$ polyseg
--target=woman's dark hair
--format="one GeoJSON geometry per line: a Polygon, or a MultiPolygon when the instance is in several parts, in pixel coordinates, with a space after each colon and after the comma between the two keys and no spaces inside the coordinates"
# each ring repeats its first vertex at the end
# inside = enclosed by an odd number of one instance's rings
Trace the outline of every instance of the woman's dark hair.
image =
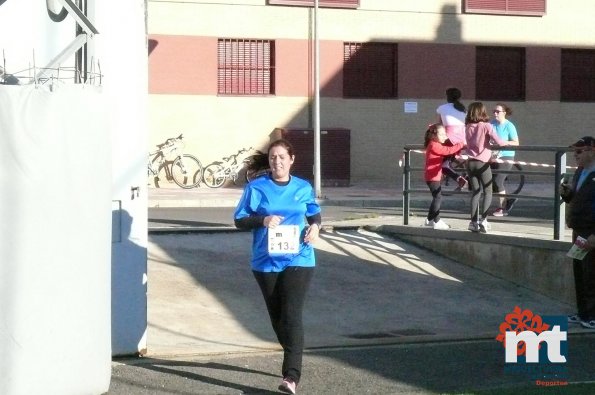
{"type": "Polygon", "coordinates": [[[432,139],[433,141],[436,136],[437,136],[438,131],[438,127],[443,125],[437,123],[429,125],[427,130],[425,134],[424,142],[424,146],[426,149],[432,139]]]}
{"type": "Polygon", "coordinates": [[[294,149],[291,143],[287,140],[282,138],[283,139],[276,140],[271,143],[268,148],[267,153],[267,158],[272,148],[273,148],[277,146],[281,146],[285,148],[290,156],[293,157],[294,155],[294,149]]]}
{"type": "Polygon", "coordinates": [[[497,102],[496,107],[499,106],[503,108],[506,113],[507,117],[508,116],[512,115],[512,109],[507,105],[503,103],[498,103],[497,102]]]}
{"type": "Polygon", "coordinates": [[[465,124],[477,123],[482,122],[489,122],[489,116],[487,115],[487,111],[485,105],[481,102],[474,102],[469,105],[467,114],[465,120],[465,124]]]}
{"type": "Polygon", "coordinates": [[[451,87],[453,88],[449,88],[446,90],[446,94],[447,102],[449,103],[453,103],[455,109],[456,109],[461,112],[466,112],[466,108],[465,107],[459,100],[460,99],[462,95],[461,91],[457,88],[451,87]]]}

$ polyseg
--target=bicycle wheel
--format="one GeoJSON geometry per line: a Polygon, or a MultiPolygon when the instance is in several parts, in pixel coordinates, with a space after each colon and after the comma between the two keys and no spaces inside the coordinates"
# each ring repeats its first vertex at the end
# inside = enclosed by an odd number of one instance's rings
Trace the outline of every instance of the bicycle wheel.
{"type": "Polygon", "coordinates": [[[176,184],[182,188],[189,189],[198,186],[202,178],[203,169],[202,165],[198,159],[192,155],[184,154],[174,160],[171,167],[171,177],[176,184]]]}
{"type": "Polygon", "coordinates": [[[214,163],[212,163],[205,168],[203,174],[203,180],[206,185],[211,188],[217,188],[221,187],[224,183],[226,178],[224,169],[222,165],[214,163]]]}
{"type": "Polygon", "coordinates": [[[245,178],[247,183],[248,183],[257,178],[267,174],[270,170],[267,168],[265,169],[247,169],[245,173],[245,178]]]}
{"type": "Polygon", "coordinates": [[[519,194],[524,186],[525,180],[525,176],[522,167],[518,163],[512,165],[511,173],[507,177],[505,181],[505,189],[508,194],[519,194]]]}
{"type": "MultiPolygon", "coordinates": [[[[443,163],[443,167],[445,164],[451,170],[459,176],[466,178],[466,161],[461,158],[453,158],[451,159],[447,159],[447,163],[443,163]]],[[[455,186],[456,186],[455,191],[460,191],[462,187],[458,183],[458,178],[456,182],[447,174],[447,170],[443,168],[443,176],[441,181],[443,186],[449,186],[450,182],[454,182],[455,186]]],[[[442,192],[444,194],[448,194],[447,190],[443,189],[442,192]]]]}

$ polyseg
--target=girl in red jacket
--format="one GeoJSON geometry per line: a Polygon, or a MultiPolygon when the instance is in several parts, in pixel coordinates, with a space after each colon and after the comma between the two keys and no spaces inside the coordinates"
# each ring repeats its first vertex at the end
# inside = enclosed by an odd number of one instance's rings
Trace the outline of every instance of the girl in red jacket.
{"type": "Polygon", "coordinates": [[[441,191],[442,169],[442,164],[444,157],[458,153],[465,145],[464,141],[450,146],[443,144],[447,139],[445,128],[442,124],[431,124],[426,132],[424,145],[426,149],[425,156],[425,165],[424,178],[429,188],[433,198],[429,210],[424,226],[431,226],[435,229],[448,229],[451,227],[440,219],[440,211],[442,196],[441,191]]]}

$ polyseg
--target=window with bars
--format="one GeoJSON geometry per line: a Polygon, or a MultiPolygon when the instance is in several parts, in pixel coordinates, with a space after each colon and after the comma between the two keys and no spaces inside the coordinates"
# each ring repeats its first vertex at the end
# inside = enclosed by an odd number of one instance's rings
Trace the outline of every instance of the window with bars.
{"type": "Polygon", "coordinates": [[[542,16],[546,14],[546,0],[464,0],[464,13],[471,13],[490,14],[511,15],[542,16]]]}
{"type": "Polygon", "coordinates": [[[387,43],[356,43],[350,42],[344,44],[343,89],[343,96],[347,98],[393,98],[397,97],[398,57],[397,44],[387,43]]]}
{"type": "MultiPolygon", "coordinates": [[[[359,8],[359,0],[319,0],[319,7],[345,8],[359,8]]],[[[268,5],[284,5],[301,6],[314,7],[314,0],[268,0],[268,5]]]]}
{"type": "Polygon", "coordinates": [[[513,47],[476,47],[476,97],[480,100],[497,100],[520,101],[525,100],[525,48],[513,47]]]}
{"type": "Polygon", "coordinates": [[[218,39],[218,94],[227,95],[274,95],[274,63],[275,59],[274,52],[274,41],[268,40],[244,39],[218,39]]]}
{"type": "Polygon", "coordinates": [[[595,102],[595,80],[592,75],[595,75],[595,50],[585,49],[561,49],[561,101],[572,102],[595,102]]]}

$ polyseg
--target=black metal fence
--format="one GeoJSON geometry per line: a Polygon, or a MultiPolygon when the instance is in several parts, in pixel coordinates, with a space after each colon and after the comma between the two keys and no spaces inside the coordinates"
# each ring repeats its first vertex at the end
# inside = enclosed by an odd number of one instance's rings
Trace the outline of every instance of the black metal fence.
{"type": "MultiPolygon", "coordinates": [[[[545,193],[546,196],[523,195],[522,190],[516,194],[503,194],[497,196],[516,199],[531,198],[529,199],[550,201],[553,207],[554,217],[553,240],[560,240],[564,232],[565,224],[565,204],[561,199],[558,187],[562,181],[563,175],[574,172],[574,168],[567,167],[567,153],[573,150],[569,147],[555,146],[519,146],[494,147],[494,149],[501,149],[520,151],[528,151],[544,153],[548,156],[553,156],[554,164],[542,164],[518,161],[514,162],[524,165],[522,173],[528,180],[532,177],[546,178],[552,185],[551,193],[545,193]],[[531,170],[535,168],[547,168],[550,170],[531,170]]],[[[410,211],[410,195],[416,193],[428,193],[427,188],[411,188],[411,172],[424,171],[423,162],[418,166],[412,166],[412,153],[424,153],[424,148],[422,144],[405,145],[401,166],[403,166],[403,224],[408,226],[410,211]]],[[[510,174],[520,172],[517,170],[513,171],[493,170],[493,173],[510,174]]],[[[452,194],[468,194],[461,191],[452,194]]]]}

